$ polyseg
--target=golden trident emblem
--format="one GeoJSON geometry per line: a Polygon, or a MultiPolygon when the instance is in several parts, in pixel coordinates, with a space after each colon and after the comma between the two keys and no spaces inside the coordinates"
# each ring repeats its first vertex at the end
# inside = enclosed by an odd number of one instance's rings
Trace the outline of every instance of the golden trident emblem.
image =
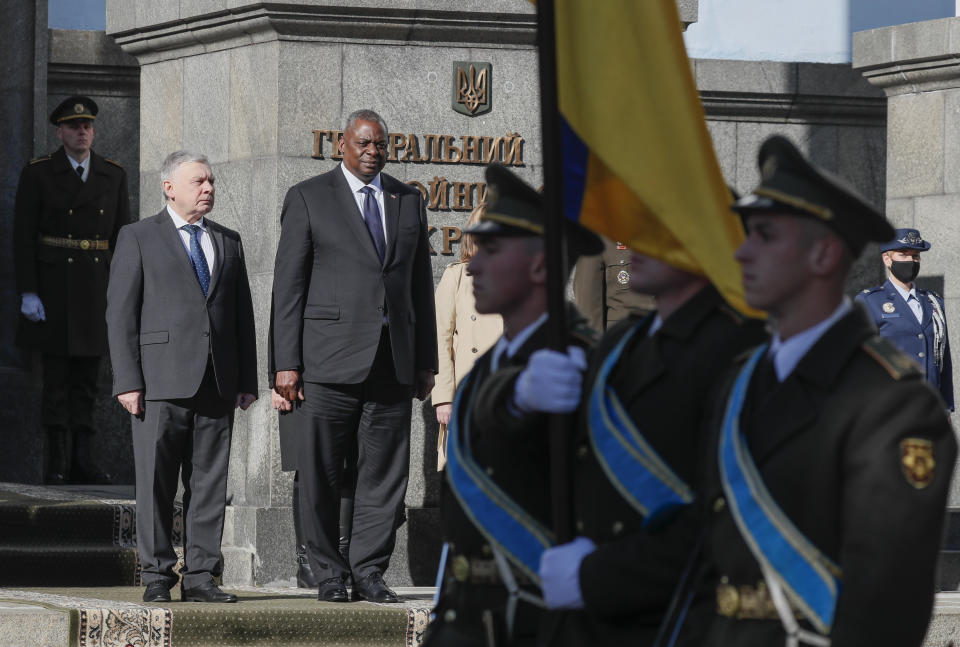
{"type": "Polygon", "coordinates": [[[463,63],[457,62],[455,66],[455,93],[454,110],[468,116],[474,116],[488,112],[490,108],[490,100],[489,90],[491,71],[491,65],[487,63],[463,63]]]}

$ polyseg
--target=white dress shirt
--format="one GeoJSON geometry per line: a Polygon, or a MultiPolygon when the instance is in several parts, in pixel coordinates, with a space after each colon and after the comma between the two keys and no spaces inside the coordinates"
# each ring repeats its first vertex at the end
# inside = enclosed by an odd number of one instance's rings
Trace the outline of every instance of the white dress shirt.
{"type": "MultiPolygon", "coordinates": [[[[203,253],[207,263],[211,278],[213,277],[215,262],[215,256],[214,247],[210,233],[207,230],[204,218],[202,216],[199,220],[192,224],[199,226],[201,230],[200,242],[203,253]]],[[[167,212],[171,217],[177,230],[181,240],[189,257],[191,233],[183,228],[184,226],[190,224],[176,213],[168,203],[167,206],[167,212]]]]}
{"type": "Polygon", "coordinates": [[[891,283],[907,304],[911,309],[919,324],[922,323],[923,313],[922,306],[916,293],[916,289],[913,287],[908,291],[896,283],[895,284],[892,280],[891,283]]]}
{"type": "Polygon", "coordinates": [[[360,192],[364,187],[369,186],[374,189],[374,196],[379,206],[381,223],[384,232],[385,242],[387,237],[387,229],[386,224],[383,191],[381,181],[381,175],[378,173],[369,184],[365,184],[341,164],[340,168],[344,175],[352,192],[362,218],[365,197],[365,193],[360,192]]]}
{"type": "Polygon", "coordinates": [[[67,157],[75,173],[78,166],[83,166],[83,172],[80,176],[82,181],[86,182],[89,176],[91,161],[91,156],[88,154],[87,158],[81,162],[76,161],[67,153],[67,157]]]}
{"type": "Polygon", "coordinates": [[[526,327],[512,339],[508,340],[505,334],[500,337],[494,347],[493,354],[491,360],[491,373],[498,369],[500,359],[505,353],[508,358],[512,358],[520,348],[529,338],[548,318],[548,314],[545,312],[533,322],[526,327]]]}
{"type": "Polygon", "coordinates": [[[774,333],[768,353],[772,359],[776,375],[779,382],[783,382],[796,367],[800,361],[829,328],[841,318],[852,310],[851,300],[845,296],[839,306],[830,316],[813,326],[792,336],[787,341],[782,341],[778,333],[774,333]]]}

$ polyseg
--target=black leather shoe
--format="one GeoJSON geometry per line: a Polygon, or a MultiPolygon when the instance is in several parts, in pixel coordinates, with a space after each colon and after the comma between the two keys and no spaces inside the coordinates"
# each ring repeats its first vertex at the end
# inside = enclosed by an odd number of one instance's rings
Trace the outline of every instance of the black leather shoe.
{"type": "Polygon", "coordinates": [[[171,602],[170,586],[162,581],[156,581],[147,585],[143,597],[143,602],[171,602]]]}
{"type": "Polygon", "coordinates": [[[236,595],[222,591],[217,585],[211,581],[196,587],[189,588],[183,587],[181,590],[181,600],[185,602],[203,602],[226,603],[236,603],[238,599],[236,595]]]}
{"type": "Polygon", "coordinates": [[[334,577],[323,581],[319,585],[318,600],[330,602],[348,602],[349,600],[346,588],[343,583],[342,579],[338,577],[334,577]]]}
{"type": "Polygon", "coordinates": [[[397,594],[387,587],[380,572],[374,572],[366,576],[355,581],[353,588],[353,600],[366,600],[378,603],[395,603],[399,601],[397,594]]]}

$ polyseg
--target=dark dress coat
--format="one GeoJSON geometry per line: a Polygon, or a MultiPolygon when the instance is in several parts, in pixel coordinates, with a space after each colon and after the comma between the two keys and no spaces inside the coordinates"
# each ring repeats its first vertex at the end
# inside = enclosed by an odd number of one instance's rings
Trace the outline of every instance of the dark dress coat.
{"type": "MultiPolygon", "coordinates": [[[[797,528],[843,571],[831,636],[833,647],[917,646],[922,644],[934,600],[936,563],[941,542],[948,491],[957,450],[954,436],[938,395],[923,380],[915,365],[893,345],[876,335],[872,325],[860,308],[855,308],[826,331],[783,382],[764,388],[759,369],[753,376],[741,417],[741,426],[753,459],[772,497],[797,528]],[[912,438],[932,443],[933,478],[922,487],[912,482],[902,443],[912,438]]],[[[763,578],[758,564],[737,529],[721,488],[715,438],[711,442],[702,499],[707,520],[706,552],[709,582],[715,585],[724,578],[730,585],[755,587],[763,578]]],[[[739,620],[715,615],[703,645],[730,647],[785,644],[780,620],[739,620]]]]}
{"type": "Polygon", "coordinates": [[[935,357],[934,310],[931,299],[938,304],[940,312],[944,311],[944,300],[932,291],[916,288],[917,298],[922,308],[922,320],[918,322],[912,310],[889,279],[882,286],[865,290],[856,296],[856,300],[865,306],[880,335],[890,340],[921,367],[926,378],[941,395],[948,409],[953,411],[954,405],[952,366],[949,340],[945,319],[943,333],[946,339],[941,364],[937,365],[935,357]]]}
{"type": "Polygon", "coordinates": [[[43,304],[47,320],[34,323],[20,316],[16,340],[19,346],[50,354],[76,356],[99,356],[108,353],[105,314],[110,262],[119,230],[130,218],[126,172],[118,164],[91,151],[88,180],[84,183],[74,170],[61,146],[55,153],[31,161],[22,171],[17,190],[14,218],[14,259],[18,294],[37,293],[43,304]],[[104,240],[109,242],[109,250],[54,247],[38,242],[41,235],[78,240],[104,240]]]}
{"type": "MultiPolygon", "coordinates": [[[[480,384],[473,401],[464,400],[458,410],[461,429],[467,415],[472,417],[471,453],[474,459],[506,493],[534,518],[548,528],[552,527],[549,454],[548,417],[544,414],[533,414],[521,417],[514,416],[508,408],[518,376],[526,366],[532,353],[547,346],[547,325],[541,325],[510,359],[503,353],[496,372],[491,373],[491,362],[495,346],[481,357],[458,389],[470,389],[478,380],[480,384]]],[[[453,609],[456,614],[457,631],[474,637],[483,645],[481,613],[490,608],[501,620],[507,599],[507,591],[502,583],[480,584],[455,582],[450,575],[449,561],[442,595],[436,611],[439,624],[443,624],[446,610],[453,609]]],[[[450,544],[450,554],[485,560],[492,559],[491,549],[444,480],[441,505],[441,527],[444,540],[450,544]]],[[[531,644],[535,638],[540,616],[539,610],[529,604],[521,602],[518,607],[516,636],[521,644],[531,644]]],[[[568,318],[571,333],[570,342],[586,348],[593,340],[593,331],[585,327],[582,316],[570,308],[568,318]]],[[[425,644],[433,646],[459,644],[448,639],[446,630],[435,628],[431,631],[437,635],[425,644]]]]}
{"type": "MultiPolygon", "coordinates": [[[[586,609],[561,613],[557,626],[545,623],[549,645],[651,645],[701,531],[698,509],[693,505],[644,529],[644,519],[619,493],[605,475],[591,444],[587,423],[586,405],[582,405],[572,455],[574,517],[577,534],[588,537],[598,544],[597,550],[585,558],[580,569],[580,581],[586,609]]],[[[647,333],[652,317],[632,336],[608,381],[644,437],[681,478],[692,487],[697,486],[707,394],[721,372],[745,349],[759,342],[764,335],[761,321],[741,317],[712,286],[705,288],[664,321],[662,327],[650,338],[647,333]]],[[[643,319],[636,314],[608,331],[592,351],[584,386],[589,394],[600,366],[626,333],[643,319]]]]}

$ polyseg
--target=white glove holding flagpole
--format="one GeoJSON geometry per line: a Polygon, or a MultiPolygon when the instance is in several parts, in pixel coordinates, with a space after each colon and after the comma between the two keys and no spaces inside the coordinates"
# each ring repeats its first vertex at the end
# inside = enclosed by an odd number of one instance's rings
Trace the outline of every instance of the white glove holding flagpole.
{"type": "Polygon", "coordinates": [[[525,369],[521,373],[517,380],[514,392],[514,404],[522,413],[539,412],[561,414],[569,413],[575,410],[580,402],[583,374],[587,367],[586,355],[581,347],[569,346],[566,353],[546,349],[538,350],[532,354],[525,369]]]}
{"type": "Polygon", "coordinates": [[[45,321],[45,312],[42,302],[36,293],[23,293],[21,303],[21,312],[29,321],[34,322],[45,321]]]}
{"type": "Polygon", "coordinates": [[[584,606],[579,577],[580,566],[585,557],[596,550],[596,544],[586,537],[577,537],[574,541],[548,549],[541,556],[538,572],[546,606],[550,609],[582,609],[584,606]]]}

